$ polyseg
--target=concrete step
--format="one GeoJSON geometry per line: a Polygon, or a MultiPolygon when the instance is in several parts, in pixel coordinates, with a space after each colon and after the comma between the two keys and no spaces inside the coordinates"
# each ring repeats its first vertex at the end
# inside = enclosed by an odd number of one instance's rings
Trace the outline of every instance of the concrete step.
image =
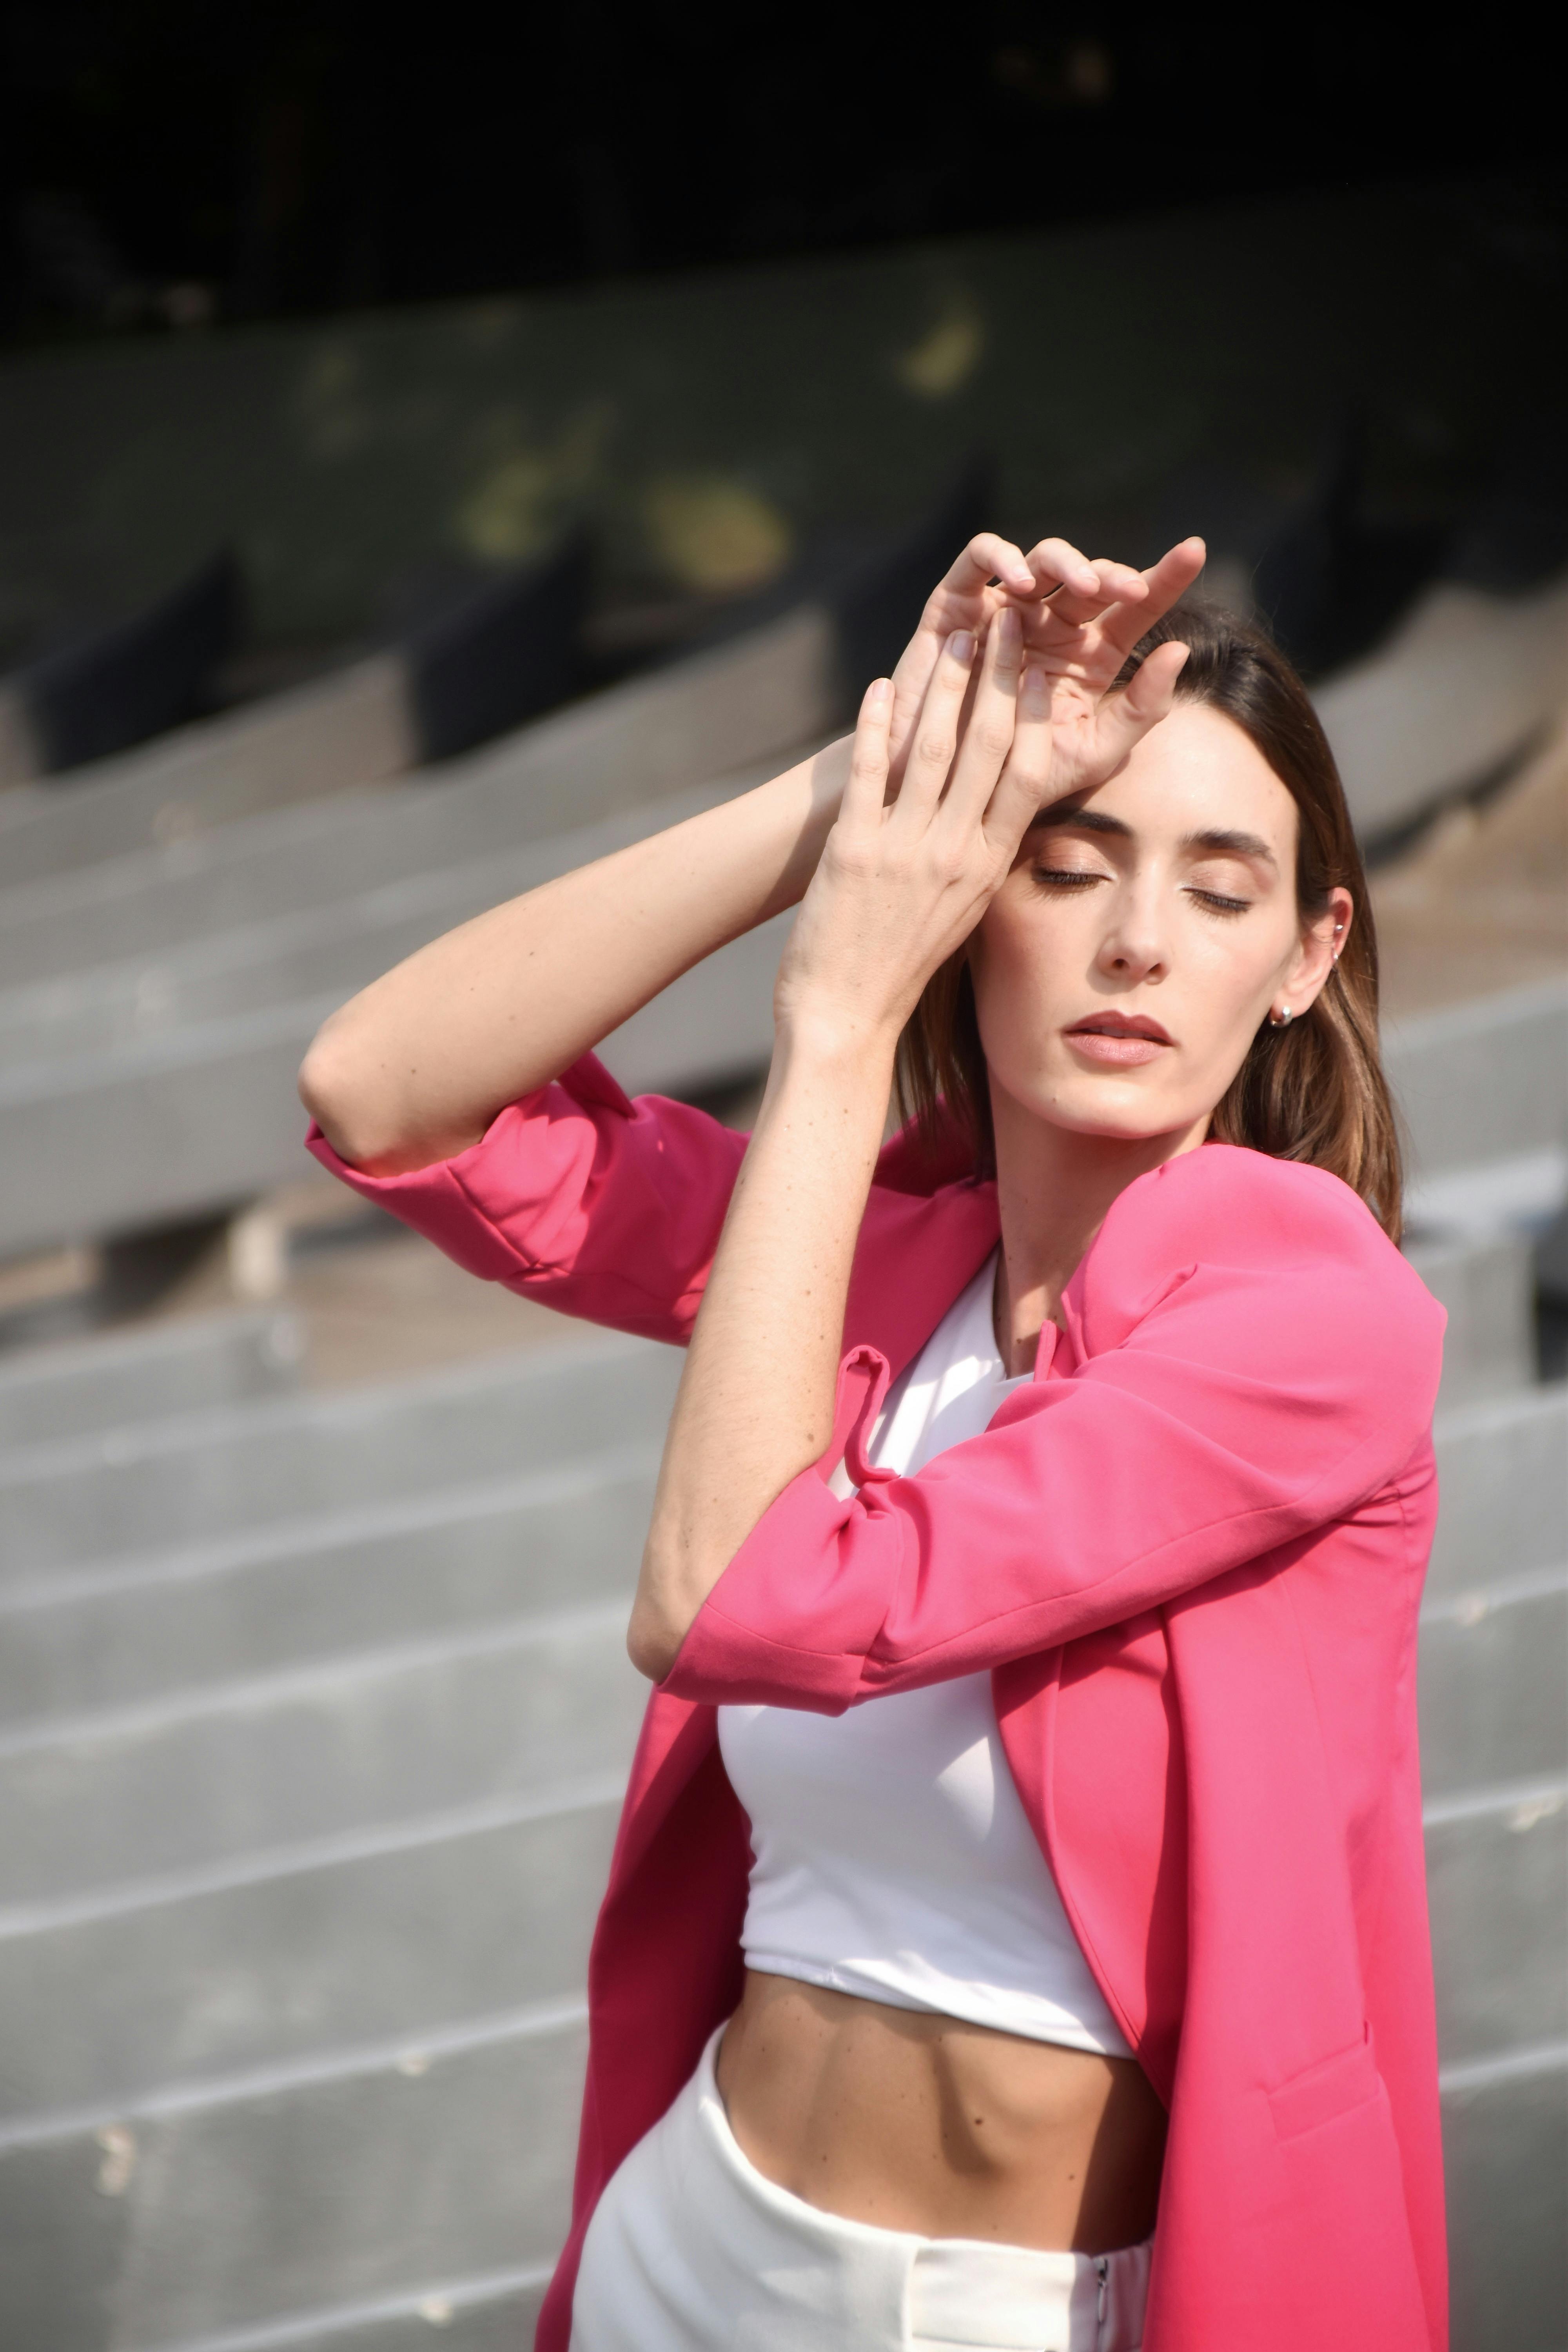
{"type": "Polygon", "coordinates": [[[143,951],[120,961],[84,961],[69,972],[0,989],[0,1063],[13,1095],[59,1065],[92,1055],[111,1057],[195,1027],[206,1028],[266,1008],[355,989],[424,942],[481,909],[715,804],[773,770],[773,761],[539,841],[519,825],[519,838],[474,858],[437,857],[417,872],[375,885],[374,877],[324,915],[310,903],[188,939],[171,937],[153,954],[143,951]],[[27,1065],[38,1066],[31,1083],[15,1075],[27,1065]]]}
{"type": "Polygon", "coordinates": [[[159,2347],[159,2352],[429,2352],[434,2330],[443,2352],[521,2352],[532,2343],[541,2305],[552,2264],[545,2263],[453,2280],[432,2280],[415,2291],[304,2314],[298,2313],[174,2347],[159,2347]]]}
{"type": "Polygon", "coordinates": [[[417,2044],[368,2045],[152,2100],[107,2124],[0,2133],[0,2254],[8,2340],[57,2352],[171,2352],[295,2314],[430,2296],[430,2281],[537,2273],[552,2261],[566,2229],[570,2159],[581,2098],[584,2040],[580,2002],[567,2000],[477,2021],[417,2044]]]}
{"type": "MultiPolygon", "coordinates": [[[[402,956],[477,910],[746,787],[755,771],[528,851],[508,850],[449,869],[434,850],[419,876],[364,894],[324,918],[317,908],[230,932],[165,960],[119,966],[105,977],[29,987],[0,1003],[0,1250],[18,1251],[206,1211],[299,1175],[306,1165],[296,1079],[301,1055],[327,1013],[402,956]]],[[[724,947],[605,1041],[604,1058],[630,1090],[689,1090],[721,1084],[765,1062],[773,1045],[772,990],[788,916],[724,947]]]]}
{"type": "Polygon", "coordinates": [[[1426,1584],[1427,1602],[1450,1599],[1495,1581],[1568,1558],[1568,1386],[1559,1383],[1518,1396],[1477,1403],[1441,1415],[1436,1430],[1441,1508],[1426,1584]]]}
{"type": "Polygon", "coordinates": [[[115,1559],[79,1571],[56,1570],[0,1599],[0,1734],[64,1717],[80,1717],[369,1649],[614,1595],[629,1601],[650,1512],[659,1447],[649,1442],[514,1476],[238,1532],[126,1565],[115,1559]]]}
{"type": "Polygon", "coordinates": [[[1422,1612],[1418,1666],[1423,1783],[1427,1798],[1568,1769],[1568,1565],[1492,1582],[1455,1597],[1428,1603],[1422,1612]]]}
{"type": "Polygon", "coordinates": [[[1517,596],[1502,596],[1449,579],[1431,585],[1378,648],[1316,688],[1313,698],[1337,759],[1358,834],[1373,840],[1483,779],[1526,747],[1560,706],[1568,627],[1568,583],[1559,575],[1517,596]]]}
{"type": "Polygon", "coordinates": [[[0,799],[0,866],[11,888],[184,839],[259,811],[382,782],[416,764],[418,746],[405,661],[390,649],[345,664],[323,677],[182,728],[136,750],[99,761],[73,777],[69,791],[38,784],[14,790],[0,799]]]}
{"type": "Polygon", "coordinates": [[[225,1857],[151,1896],[136,1887],[0,1913],[0,2013],[7,2026],[0,2067],[0,2125],[46,2118],[98,2124],[176,2084],[186,2087],[360,2043],[418,2039],[433,2027],[579,1993],[618,1817],[622,1776],[617,1770],[550,1796],[515,1792],[262,1856],[225,1857]]]}
{"type": "Polygon", "coordinates": [[[12,1908],[150,1881],[427,1812],[549,1788],[628,1767],[647,1691],[626,1655],[626,1601],[618,1598],[329,1661],[64,1724],[26,1727],[0,1739],[0,1879],[12,1908]]]}
{"type": "Polygon", "coordinates": [[[1568,1776],[1560,1769],[1553,1776],[1430,1801],[1426,1807],[1426,1843],[1438,2011],[1439,2049],[1447,2065],[1556,2039],[1568,2032],[1568,1776]]]}
{"type": "Polygon", "coordinates": [[[0,866],[9,886],[30,882],[205,832],[254,813],[372,784],[518,725],[566,698],[580,683],[579,643],[587,582],[586,546],[579,532],[539,562],[453,587],[418,624],[409,620],[396,643],[299,687],[184,727],[133,753],[99,760],[73,775],[69,793],[35,789],[6,794],[0,803],[0,866]]]}
{"type": "Polygon", "coordinates": [[[1447,1311],[1439,1411],[1530,1387],[1535,1379],[1533,1274],[1529,1243],[1520,1235],[1505,1234],[1481,1240],[1431,1240],[1413,1242],[1405,1253],[1431,1293],[1447,1311]]]}
{"type": "Polygon", "coordinates": [[[1452,2339],[1455,2352],[1556,2352],[1568,2341],[1568,2271],[1563,2263],[1563,2211],[1568,2203],[1568,2042],[1451,2071],[1443,2095],[1443,2126],[1449,2217],[1452,2339]]]}
{"type": "Polygon", "coordinates": [[[606,1432],[622,1444],[661,1441],[679,1370],[678,1352],[636,1340],[595,1336],[370,1388],[226,1407],[13,1452],[0,1460],[0,1590],[15,1592],[51,1571],[115,1559],[128,1566],[149,1555],[165,1560],[184,1547],[343,1509],[566,1462],[602,1445],[606,1432]]]}
{"type": "Polygon", "coordinates": [[[12,1447],[68,1441],[75,1436],[161,1418],[195,1409],[246,1402],[293,1390],[305,1343],[299,1318],[279,1309],[258,1309],[181,1319],[122,1333],[94,1335],[0,1360],[0,1457],[12,1447]]]}
{"type": "Polygon", "coordinates": [[[201,836],[0,890],[0,990],[69,974],[82,966],[84,940],[95,964],[142,956],[156,966],[171,943],[356,898],[367,889],[535,843],[766,760],[833,725],[839,707],[833,625],[826,614],[805,606],[744,636],[623,682],[527,726],[497,744],[417,772],[415,782],[244,819],[201,836]]]}
{"type": "Polygon", "coordinates": [[[1384,1040],[1385,1066],[1411,1138],[1411,1175],[1416,1178],[1491,1159],[1513,1156],[1568,1141],[1568,982],[1555,979],[1389,1024],[1384,1040]]]}

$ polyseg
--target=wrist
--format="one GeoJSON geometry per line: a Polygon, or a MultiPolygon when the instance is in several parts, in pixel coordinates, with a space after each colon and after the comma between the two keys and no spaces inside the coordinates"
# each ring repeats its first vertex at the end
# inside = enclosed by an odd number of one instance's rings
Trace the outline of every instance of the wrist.
{"type": "Polygon", "coordinates": [[[900,1028],[888,1020],[863,1016],[830,1002],[796,1001],[779,1007],[775,1018],[774,1069],[781,1077],[816,1076],[860,1090],[879,1091],[879,1106],[890,1085],[900,1028]]]}

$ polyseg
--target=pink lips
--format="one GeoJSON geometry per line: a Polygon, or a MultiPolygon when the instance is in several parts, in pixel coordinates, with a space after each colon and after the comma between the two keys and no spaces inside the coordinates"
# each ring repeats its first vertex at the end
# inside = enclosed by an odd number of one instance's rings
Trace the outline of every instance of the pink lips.
{"type": "Polygon", "coordinates": [[[1089,1016],[1064,1032],[1070,1044],[1081,1055],[1102,1066],[1129,1067],[1149,1063],[1171,1047],[1173,1042],[1159,1024],[1147,1017],[1106,1013],[1089,1016]]]}

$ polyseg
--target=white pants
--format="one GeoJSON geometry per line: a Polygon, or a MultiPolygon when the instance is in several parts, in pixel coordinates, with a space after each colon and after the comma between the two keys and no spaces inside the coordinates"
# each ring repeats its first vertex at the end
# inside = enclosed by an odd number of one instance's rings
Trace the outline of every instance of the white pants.
{"type": "Polygon", "coordinates": [[[676,2104],[624,2161],[605,2191],[587,2232],[574,2305],[571,2352],[958,2352],[958,2347],[1020,2347],[1020,2352],[1139,2352],[1152,2241],[1100,2257],[893,2232],[821,2211],[763,2178],[742,2152],[731,2130],[714,2077],[717,2032],[676,2104]]]}

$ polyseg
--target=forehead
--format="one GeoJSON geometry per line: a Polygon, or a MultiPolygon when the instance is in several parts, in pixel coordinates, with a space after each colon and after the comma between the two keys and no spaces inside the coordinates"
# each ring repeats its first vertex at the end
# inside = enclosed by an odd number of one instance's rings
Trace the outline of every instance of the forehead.
{"type": "Polygon", "coordinates": [[[1079,804],[1116,817],[1138,833],[1179,835],[1211,830],[1246,830],[1268,839],[1284,859],[1294,848],[1297,815],[1290,793],[1245,731],[1226,715],[1205,705],[1183,703],[1139,741],[1120,770],[1084,796],[1079,804]]]}

